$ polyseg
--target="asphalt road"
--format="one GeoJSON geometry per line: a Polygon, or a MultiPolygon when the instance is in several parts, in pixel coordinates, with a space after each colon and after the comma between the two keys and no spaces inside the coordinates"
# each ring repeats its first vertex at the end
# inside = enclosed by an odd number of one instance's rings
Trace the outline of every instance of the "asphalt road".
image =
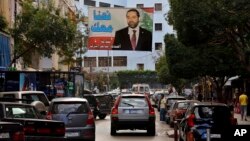
{"type": "Polygon", "coordinates": [[[110,116],[108,115],[104,120],[96,119],[96,141],[174,141],[174,138],[170,138],[167,134],[167,131],[171,130],[173,128],[171,128],[164,122],[159,121],[159,113],[155,108],[156,112],[156,135],[152,137],[153,136],[147,136],[146,131],[142,130],[124,130],[118,131],[116,136],[111,136],[110,133],[110,116]]]}

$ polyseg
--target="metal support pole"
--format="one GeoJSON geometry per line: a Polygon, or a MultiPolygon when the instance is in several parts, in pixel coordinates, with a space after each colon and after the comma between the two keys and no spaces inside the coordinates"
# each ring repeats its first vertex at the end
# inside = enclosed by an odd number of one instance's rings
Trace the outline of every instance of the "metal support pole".
{"type": "Polygon", "coordinates": [[[174,141],[178,141],[178,128],[177,121],[174,121],[174,141]]]}
{"type": "Polygon", "coordinates": [[[210,128],[208,128],[207,130],[206,128],[207,137],[207,141],[210,141],[210,128]]]}

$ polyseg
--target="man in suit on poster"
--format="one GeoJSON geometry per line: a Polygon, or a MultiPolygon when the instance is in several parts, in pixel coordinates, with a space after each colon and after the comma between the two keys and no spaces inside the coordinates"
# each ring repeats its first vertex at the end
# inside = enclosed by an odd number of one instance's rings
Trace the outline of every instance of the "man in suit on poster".
{"type": "Polygon", "coordinates": [[[152,33],[149,31],[139,26],[139,22],[140,14],[138,10],[134,9],[129,9],[126,14],[126,17],[128,26],[124,28],[117,31],[116,31],[115,35],[115,39],[113,45],[113,50],[127,50],[146,51],[152,51],[152,33]]]}

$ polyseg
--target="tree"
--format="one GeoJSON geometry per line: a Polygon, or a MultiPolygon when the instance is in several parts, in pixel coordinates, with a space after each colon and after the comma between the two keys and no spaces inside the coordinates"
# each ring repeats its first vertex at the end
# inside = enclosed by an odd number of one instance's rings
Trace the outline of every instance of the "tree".
{"type": "Polygon", "coordinates": [[[76,25],[71,21],[69,19],[60,17],[59,14],[60,9],[55,9],[52,2],[44,4],[38,7],[34,7],[30,1],[26,0],[21,3],[22,7],[22,12],[17,15],[14,27],[11,31],[11,35],[12,35],[15,41],[14,49],[15,51],[15,55],[10,65],[14,63],[16,59],[22,57],[24,62],[28,64],[31,63],[30,55],[26,55],[27,51],[32,54],[37,53],[42,56],[47,57],[51,57],[52,54],[56,52],[65,52],[65,50],[69,50],[68,48],[70,44],[74,41],[76,33],[76,25]]]}
{"type": "Polygon", "coordinates": [[[68,66],[68,70],[70,70],[70,66],[71,68],[74,64],[75,63],[82,63],[82,58],[80,57],[81,58],[76,58],[75,56],[77,52],[78,50],[78,52],[80,55],[80,56],[86,52],[86,50],[83,50],[84,44],[85,44],[83,40],[85,38],[82,34],[81,32],[77,31],[76,36],[75,36],[73,41],[71,43],[67,44],[67,48],[65,48],[59,52],[58,51],[58,55],[62,58],[60,62],[58,62],[64,64],[68,66]]]}
{"type": "Polygon", "coordinates": [[[135,71],[128,70],[124,71],[120,71],[116,72],[121,89],[122,88],[129,88],[133,85],[131,84],[140,83],[144,83],[153,84],[157,82],[157,75],[155,71],[148,71],[150,70],[142,71],[135,71]]]}
{"type": "Polygon", "coordinates": [[[4,31],[6,29],[7,25],[7,23],[5,19],[1,14],[0,16],[0,31],[4,31]]]}
{"type": "Polygon", "coordinates": [[[204,0],[192,0],[188,1],[178,0],[170,0],[170,5],[171,9],[168,16],[169,23],[172,23],[177,33],[177,38],[173,35],[166,35],[165,40],[167,47],[166,55],[169,56],[169,60],[170,72],[176,76],[181,77],[205,77],[210,76],[216,85],[219,100],[223,100],[222,92],[222,88],[230,76],[244,73],[243,68],[249,71],[247,62],[248,60],[246,48],[248,48],[249,38],[249,15],[243,13],[249,11],[249,2],[242,0],[238,1],[238,0],[229,1],[223,0],[208,1],[204,0]],[[246,46],[235,45],[240,44],[246,46]]]}

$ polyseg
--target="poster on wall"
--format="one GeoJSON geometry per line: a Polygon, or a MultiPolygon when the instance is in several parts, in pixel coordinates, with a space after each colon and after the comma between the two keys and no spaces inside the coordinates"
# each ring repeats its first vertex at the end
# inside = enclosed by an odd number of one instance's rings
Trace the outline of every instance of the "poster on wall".
{"type": "Polygon", "coordinates": [[[89,29],[88,50],[122,50],[127,51],[125,50],[146,51],[152,51],[152,41],[153,19],[153,14],[154,8],[144,8],[140,9],[130,8],[103,8],[89,7],[88,13],[89,19],[88,26],[89,24],[89,29]]]}

